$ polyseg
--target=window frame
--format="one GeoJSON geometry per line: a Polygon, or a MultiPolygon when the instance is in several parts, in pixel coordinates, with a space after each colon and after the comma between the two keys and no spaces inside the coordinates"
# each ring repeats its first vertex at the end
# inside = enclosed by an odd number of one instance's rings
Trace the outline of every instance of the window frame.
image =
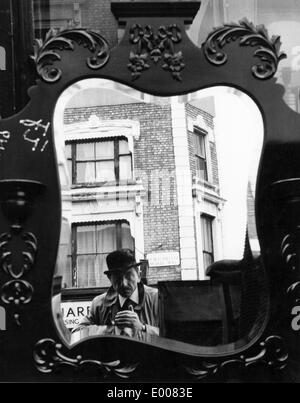
{"type": "MultiPolygon", "coordinates": [[[[119,220],[117,221],[106,221],[84,222],[76,222],[72,223],[71,228],[71,255],[66,256],[69,258],[71,257],[71,279],[72,283],[71,287],[67,287],[66,289],[78,289],[78,281],[77,260],[78,256],[94,255],[95,256],[102,255],[108,253],[85,253],[77,254],[77,227],[89,226],[97,228],[97,226],[114,224],[116,229],[116,249],[118,250],[122,249],[122,225],[126,224],[130,227],[130,223],[126,220],[119,220]]],[[[101,288],[106,288],[100,284],[95,287],[80,287],[80,289],[101,288]]],[[[133,252],[135,252],[135,239],[136,238],[132,237],[133,243],[133,252]]]]}
{"type": "Polygon", "coordinates": [[[205,255],[207,255],[211,257],[212,264],[215,260],[214,240],[214,223],[215,217],[212,216],[206,213],[200,213],[200,220],[202,235],[201,233],[202,241],[202,255],[204,271],[206,271],[207,267],[205,267],[205,258],[204,260],[205,255]],[[208,220],[210,224],[211,242],[211,247],[212,245],[211,251],[209,251],[205,250],[204,239],[203,219],[204,219],[208,220]]]}
{"type": "Polygon", "coordinates": [[[124,181],[127,183],[133,180],[133,156],[130,150],[125,154],[120,152],[120,142],[125,141],[129,144],[127,137],[115,137],[113,138],[89,139],[82,141],[71,141],[69,140],[65,142],[65,146],[71,146],[71,158],[67,158],[67,161],[71,161],[71,171],[72,187],[89,187],[102,186],[105,184],[119,184],[124,181]],[[114,161],[114,170],[115,180],[111,181],[77,182],[77,163],[85,163],[89,162],[94,164],[95,172],[96,175],[96,164],[100,162],[109,162],[114,161]],[[77,161],[77,153],[76,149],[78,144],[94,144],[94,147],[101,142],[113,142],[114,148],[114,159],[98,159],[95,154],[95,159],[91,160],[83,160],[77,161]],[[120,180],[120,157],[130,157],[131,178],[125,179],[120,180]]]}
{"type": "Polygon", "coordinates": [[[205,181],[207,182],[209,181],[208,162],[208,156],[207,143],[206,138],[208,134],[208,132],[204,130],[197,126],[193,126],[193,131],[194,151],[196,170],[196,175],[198,174],[197,163],[198,159],[204,163],[205,169],[205,173],[203,178],[201,175],[200,179],[205,181]],[[195,139],[200,137],[200,135],[203,140],[204,152],[204,156],[197,153],[196,141],[197,140],[195,139]]]}

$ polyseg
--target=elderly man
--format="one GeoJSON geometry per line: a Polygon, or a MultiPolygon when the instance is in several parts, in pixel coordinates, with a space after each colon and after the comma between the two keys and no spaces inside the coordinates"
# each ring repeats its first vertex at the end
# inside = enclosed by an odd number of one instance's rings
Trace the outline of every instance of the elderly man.
{"type": "Polygon", "coordinates": [[[106,260],[108,269],[105,273],[111,282],[111,286],[107,292],[95,298],[92,302],[90,313],[72,332],[76,332],[85,328],[93,328],[95,334],[107,334],[126,335],[132,337],[143,338],[143,335],[159,335],[158,320],[158,291],[155,289],[142,284],[140,281],[139,263],[136,262],[133,252],[127,248],[109,253],[106,260]]]}

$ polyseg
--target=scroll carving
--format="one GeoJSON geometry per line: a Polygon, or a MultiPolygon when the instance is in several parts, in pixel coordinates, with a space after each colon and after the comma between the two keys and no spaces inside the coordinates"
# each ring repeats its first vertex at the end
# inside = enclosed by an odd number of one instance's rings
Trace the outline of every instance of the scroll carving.
{"type": "Polygon", "coordinates": [[[287,294],[289,298],[291,311],[295,307],[300,305],[300,280],[298,272],[299,268],[299,254],[300,228],[298,225],[295,229],[294,233],[287,234],[283,239],[281,245],[281,251],[282,257],[292,279],[292,281],[289,285],[287,289],[287,294]]]}
{"type": "Polygon", "coordinates": [[[1,290],[1,298],[4,303],[8,305],[13,305],[16,311],[14,315],[15,322],[20,326],[20,306],[27,304],[32,301],[33,291],[34,291],[32,285],[24,279],[25,274],[31,270],[35,262],[35,258],[37,250],[37,240],[34,234],[28,232],[22,235],[25,248],[22,252],[23,259],[23,263],[21,267],[14,267],[12,260],[12,252],[9,246],[13,237],[10,233],[5,233],[0,236],[0,263],[3,271],[12,279],[4,284],[1,290]]]}
{"type": "Polygon", "coordinates": [[[87,30],[82,29],[68,30],[64,30],[56,34],[52,28],[47,34],[44,42],[39,39],[35,40],[34,54],[32,57],[36,65],[37,71],[41,78],[48,83],[55,83],[62,77],[62,70],[58,67],[54,66],[54,62],[60,61],[62,56],[56,51],[61,50],[74,50],[74,42],[80,45],[83,44],[93,54],[85,60],[88,67],[93,70],[97,70],[103,67],[107,62],[109,58],[109,49],[108,44],[104,38],[97,33],[87,30]]]}
{"type": "Polygon", "coordinates": [[[226,360],[216,362],[205,360],[197,368],[187,367],[185,368],[188,373],[199,380],[216,374],[225,370],[227,366],[235,367],[239,370],[242,368],[247,368],[261,363],[267,367],[271,367],[277,370],[282,370],[286,367],[288,360],[288,354],[287,349],[283,340],[280,336],[274,336],[270,336],[260,343],[258,352],[253,356],[247,356],[241,355],[237,357],[226,360]]]}
{"type": "Polygon", "coordinates": [[[242,19],[238,24],[231,23],[215,29],[208,37],[204,45],[204,54],[209,62],[217,66],[225,64],[228,59],[226,52],[221,50],[230,42],[237,40],[239,37],[241,46],[249,46],[254,47],[258,46],[258,49],[254,51],[254,56],[260,59],[260,63],[255,64],[252,68],[252,73],[255,78],[263,80],[273,77],[277,70],[278,65],[281,60],[286,58],[286,54],[280,52],[281,43],[279,36],[274,36],[270,39],[265,28],[261,25],[256,27],[246,19],[242,19]]]}
{"type": "Polygon", "coordinates": [[[43,339],[36,344],[34,352],[34,359],[36,367],[40,372],[45,373],[57,372],[64,367],[70,367],[76,370],[82,369],[86,366],[91,366],[98,370],[100,370],[102,377],[106,378],[114,375],[120,378],[127,379],[137,369],[138,364],[126,366],[122,366],[119,360],[111,362],[103,362],[96,360],[86,360],[80,355],[74,358],[68,357],[62,353],[63,346],[51,339],[43,339]]]}

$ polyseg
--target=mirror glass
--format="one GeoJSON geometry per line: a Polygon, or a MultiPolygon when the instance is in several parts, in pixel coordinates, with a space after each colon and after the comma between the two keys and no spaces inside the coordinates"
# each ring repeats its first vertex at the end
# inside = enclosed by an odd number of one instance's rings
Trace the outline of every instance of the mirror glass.
{"type": "Polygon", "coordinates": [[[53,119],[62,199],[62,221],[60,243],[53,286],[53,312],[61,336],[71,344],[89,336],[114,335],[125,337],[136,337],[142,340],[171,339],[204,346],[215,346],[234,342],[242,337],[242,313],[255,308],[247,305],[251,298],[243,293],[243,263],[246,253],[257,266],[260,250],[256,230],[254,205],[256,180],[263,141],[263,121],[257,106],[249,96],[236,89],[227,87],[215,87],[180,96],[160,97],[149,95],[112,81],[101,79],[88,79],[76,83],[66,89],[57,102],[53,119]]]}

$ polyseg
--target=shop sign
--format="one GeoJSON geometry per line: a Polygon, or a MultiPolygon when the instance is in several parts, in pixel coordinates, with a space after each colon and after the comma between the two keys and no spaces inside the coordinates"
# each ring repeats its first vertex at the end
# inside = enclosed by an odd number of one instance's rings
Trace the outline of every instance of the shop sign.
{"type": "Polygon", "coordinates": [[[62,315],[64,323],[67,328],[71,329],[77,326],[84,317],[88,315],[90,311],[91,301],[78,301],[74,302],[63,302],[61,303],[62,315]]]}
{"type": "Polygon", "coordinates": [[[147,254],[147,258],[149,262],[149,267],[154,267],[173,266],[177,266],[181,263],[180,262],[179,252],[175,251],[161,251],[163,252],[158,252],[147,254]]]}

